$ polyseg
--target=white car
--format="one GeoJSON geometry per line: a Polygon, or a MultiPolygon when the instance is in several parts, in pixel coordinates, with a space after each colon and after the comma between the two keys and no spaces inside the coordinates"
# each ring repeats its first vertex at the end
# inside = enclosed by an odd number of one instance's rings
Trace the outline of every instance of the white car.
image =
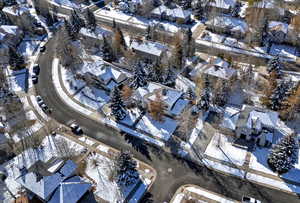
{"type": "Polygon", "coordinates": [[[246,196],[243,196],[242,201],[242,203],[261,203],[261,201],[259,200],[257,200],[254,198],[246,196]]]}

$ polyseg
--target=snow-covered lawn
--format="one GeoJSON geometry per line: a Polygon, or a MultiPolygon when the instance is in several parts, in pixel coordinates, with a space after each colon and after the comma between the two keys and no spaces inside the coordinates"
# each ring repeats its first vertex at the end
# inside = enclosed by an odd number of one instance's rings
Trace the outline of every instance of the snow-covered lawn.
{"type": "Polygon", "coordinates": [[[162,122],[157,121],[151,118],[152,117],[148,114],[145,114],[137,124],[136,128],[146,132],[152,135],[152,136],[157,137],[166,141],[168,140],[175,130],[177,126],[177,122],[174,120],[170,118],[166,117],[164,117],[162,122]]]}
{"type": "Polygon", "coordinates": [[[205,154],[209,156],[217,159],[220,160],[235,164],[235,165],[242,166],[244,163],[246,157],[247,151],[243,149],[233,146],[230,137],[220,134],[215,134],[205,151],[205,154]]]}
{"type": "Polygon", "coordinates": [[[86,144],[91,146],[91,145],[95,144],[95,142],[87,137],[85,136],[83,136],[78,139],[86,144]]]}
{"type": "Polygon", "coordinates": [[[65,87],[70,95],[72,95],[79,89],[85,86],[85,82],[81,80],[77,80],[74,78],[74,74],[72,73],[68,70],[64,68],[61,68],[61,74],[64,87],[65,87]]]}
{"type": "Polygon", "coordinates": [[[116,182],[112,181],[111,180],[111,174],[114,167],[113,164],[113,160],[103,156],[99,154],[94,154],[96,155],[90,155],[87,160],[87,163],[86,174],[96,182],[96,190],[94,194],[99,197],[109,202],[117,202],[117,200],[124,200],[132,190],[138,182],[138,181],[135,183],[127,187],[123,188],[119,188],[119,187],[116,182]],[[93,164],[97,161],[98,165],[97,167],[93,164]]]}
{"type": "MultiPolygon", "coordinates": [[[[263,148],[256,148],[256,150],[252,153],[249,165],[250,168],[255,170],[263,172],[269,174],[277,176],[277,174],[275,173],[268,167],[267,160],[269,152],[269,149],[263,148]]],[[[292,169],[288,172],[280,176],[281,177],[292,181],[299,182],[300,184],[300,164],[299,157],[300,159],[300,154],[298,151],[298,160],[296,164],[293,166],[296,167],[292,169]]]]}
{"type": "Polygon", "coordinates": [[[102,105],[103,105],[109,101],[110,99],[109,95],[103,90],[93,87],[86,87],[88,86],[84,87],[81,91],[82,94],[92,100],[96,101],[100,103],[102,103],[102,105]]]}
{"type": "Polygon", "coordinates": [[[265,148],[261,148],[257,147],[255,151],[252,154],[250,160],[249,167],[252,169],[256,170],[273,175],[277,175],[268,167],[267,161],[267,157],[269,153],[269,149],[265,148]]]}
{"type": "Polygon", "coordinates": [[[80,93],[76,94],[74,98],[82,104],[85,105],[85,106],[97,111],[99,109],[102,107],[101,103],[97,102],[93,100],[88,97],[87,98],[84,94],[83,95],[81,91],[80,93]]]}

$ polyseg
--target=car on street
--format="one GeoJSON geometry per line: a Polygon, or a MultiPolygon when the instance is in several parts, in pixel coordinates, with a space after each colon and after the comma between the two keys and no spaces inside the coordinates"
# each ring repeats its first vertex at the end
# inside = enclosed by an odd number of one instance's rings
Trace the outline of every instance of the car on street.
{"type": "Polygon", "coordinates": [[[79,135],[83,134],[83,130],[81,128],[76,122],[73,122],[70,126],[71,130],[74,134],[79,135]]]}
{"type": "Polygon", "coordinates": [[[242,201],[242,203],[261,203],[261,201],[251,197],[245,196],[243,196],[242,201]]]}
{"type": "Polygon", "coordinates": [[[34,74],[39,75],[40,71],[40,68],[38,64],[35,64],[33,67],[33,73],[36,73],[34,74]]]}
{"type": "Polygon", "coordinates": [[[37,84],[38,82],[38,76],[34,73],[31,77],[32,82],[33,84],[37,84]]]}
{"type": "Polygon", "coordinates": [[[45,46],[41,46],[40,49],[40,53],[41,53],[45,52],[46,48],[45,46]]]}
{"type": "Polygon", "coordinates": [[[50,109],[48,107],[44,102],[40,95],[37,95],[36,98],[36,100],[38,104],[42,109],[43,111],[47,113],[51,113],[50,109]]]}

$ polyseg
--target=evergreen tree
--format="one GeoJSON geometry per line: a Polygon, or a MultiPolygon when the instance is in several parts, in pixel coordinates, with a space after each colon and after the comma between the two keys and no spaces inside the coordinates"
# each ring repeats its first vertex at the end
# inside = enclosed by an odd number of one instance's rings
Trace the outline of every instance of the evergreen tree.
{"type": "Polygon", "coordinates": [[[295,135],[287,135],[280,139],[278,143],[273,147],[268,157],[268,163],[269,165],[272,170],[277,172],[280,174],[288,172],[293,166],[296,163],[297,159],[298,150],[299,146],[298,147],[298,142],[295,135]]]}
{"type": "Polygon", "coordinates": [[[86,13],[86,17],[87,27],[93,31],[95,30],[96,26],[96,20],[93,12],[91,12],[89,8],[87,8],[86,13]]]}
{"type": "Polygon", "coordinates": [[[105,37],[103,37],[103,44],[102,48],[103,56],[103,60],[108,61],[106,62],[110,62],[114,61],[114,56],[113,51],[110,45],[105,37]]]}
{"type": "Polygon", "coordinates": [[[73,11],[72,11],[70,20],[71,28],[71,29],[73,33],[77,33],[79,32],[81,28],[85,26],[84,21],[78,14],[79,13],[75,10],[73,11]]]}
{"type": "Polygon", "coordinates": [[[204,11],[201,0],[197,0],[193,2],[192,7],[193,11],[193,15],[194,15],[196,19],[200,20],[204,12],[204,11]]]}
{"type": "Polygon", "coordinates": [[[25,62],[25,61],[23,56],[18,54],[13,48],[10,48],[9,51],[9,65],[14,69],[20,69],[24,66],[25,62]]]}
{"type": "Polygon", "coordinates": [[[112,90],[111,97],[111,102],[110,107],[113,115],[117,121],[122,120],[125,118],[126,114],[125,110],[125,106],[122,99],[121,94],[121,93],[118,87],[116,87],[112,90]]]}
{"type": "Polygon", "coordinates": [[[148,24],[145,36],[146,41],[147,40],[151,40],[152,36],[151,38],[151,26],[149,25],[148,24]]]}
{"type": "Polygon", "coordinates": [[[207,75],[205,78],[204,84],[204,88],[201,95],[200,94],[200,98],[197,103],[197,107],[200,109],[202,109],[206,111],[209,109],[209,106],[211,102],[211,94],[210,83],[207,75]]]}
{"type": "Polygon", "coordinates": [[[114,17],[113,20],[113,29],[117,28],[117,27],[114,17]]]}
{"type": "Polygon", "coordinates": [[[2,11],[0,9],[0,25],[11,25],[11,23],[9,19],[6,14],[2,11]]]}
{"type": "Polygon", "coordinates": [[[189,87],[186,92],[185,95],[187,99],[192,100],[196,99],[196,95],[192,88],[190,87],[189,87]]]}
{"type": "Polygon", "coordinates": [[[176,0],[178,1],[178,5],[180,5],[183,9],[187,9],[191,8],[192,0],[176,0]]]}
{"type": "Polygon", "coordinates": [[[284,108],[283,103],[287,98],[290,94],[293,86],[291,81],[282,81],[275,89],[273,93],[270,97],[270,108],[273,110],[280,110],[284,108]]]}
{"type": "Polygon", "coordinates": [[[168,68],[164,71],[163,76],[160,82],[164,85],[171,87],[174,87],[175,85],[176,76],[175,75],[171,68],[170,67],[168,68]]]}
{"type": "Polygon", "coordinates": [[[133,158],[130,152],[126,151],[122,151],[116,159],[115,162],[115,171],[116,169],[115,177],[116,181],[119,185],[123,185],[128,186],[134,183],[138,180],[139,176],[137,169],[136,170],[137,165],[136,161],[133,158]]]}
{"type": "Polygon", "coordinates": [[[139,62],[135,67],[134,73],[131,84],[130,85],[131,89],[132,88],[138,89],[137,88],[146,86],[147,82],[146,80],[146,76],[145,72],[141,66],[139,62]]]}
{"type": "Polygon", "coordinates": [[[270,60],[269,61],[267,67],[267,69],[269,73],[274,71],[275,72],[276,72],[279,77],[281,75],[281,71],[283,68],[282,64],[281,64],[279,56],[277,56],[275,57],[270,60]]]}
{"type": "Polygon", "coordinates": [[[73,32],[72,33],[72,28],[70,23],[65,18],[64,21],[64,29],[69,37],[70,37],[70,39],[74,40],[75,38],[75,36],[73,32]]]}

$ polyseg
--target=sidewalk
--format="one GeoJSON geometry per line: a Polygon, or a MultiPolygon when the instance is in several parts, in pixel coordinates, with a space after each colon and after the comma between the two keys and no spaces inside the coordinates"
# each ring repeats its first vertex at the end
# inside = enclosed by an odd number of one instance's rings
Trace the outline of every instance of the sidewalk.
{"type": "Polygon", "coordinates": [[[92,119],[98,122],[100,122],[118,131],[123,131],[131,135],[142,139],[146,141],[159,146],[160,147],[164,147],[165,143],[161,140],[155,139],[145,134],[141,133],[137,130],[134,130],[121,124],[114,121],[109,118],[103,118],[103,116],[96,111],[75,100],[73,96],[68,93],[65,86],[64,86],[61,73],[59,69],[59,60],[60,59],[56,58],[53,60],[52,67],[52,77],[55,88],[58,94],[61,98],[64,103],[79,113],[92,119]]]}

